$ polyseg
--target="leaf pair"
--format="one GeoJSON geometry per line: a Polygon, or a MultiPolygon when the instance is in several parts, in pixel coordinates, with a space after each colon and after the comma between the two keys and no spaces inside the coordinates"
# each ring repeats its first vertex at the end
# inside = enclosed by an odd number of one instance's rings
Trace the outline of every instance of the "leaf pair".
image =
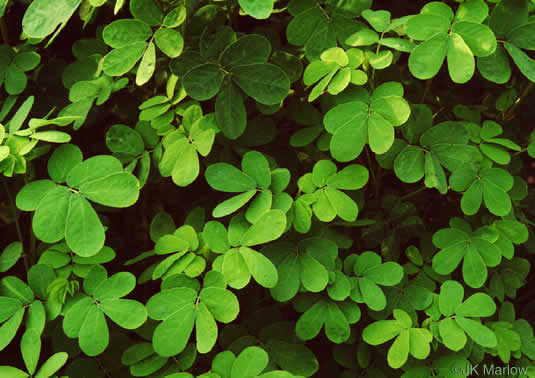
{"type": "Polygon", "coordinates": [[[345,221],[352,222],[358,217],[358,207],[354,200],[341,190],[356,190],[364,187],[368,180],[369,176],[368,170],[363,166],[356,164],[349,165],[338,172],[335,164],[329,160],[320,160],[314,165],[312,173],[307,173],[298,180],[298,186],[305,194],[297,198],[294,205],[294,228],[301,233],[306,233],[310,228],[312,211],[321,222],[331,222],[337,215],[345,221]]]}
{"type": "Polygon", "coordinates": [[[183,351],[189,339],[195,325],[196,330],[197,350],[201,353],[208,353],[215,345],[218,333],[216,320],[223,323],[229,323],[235,319],[239,311],[239,303],[235,295],[223,287],[206,286],[198,293],[190,287],[176,287],[165,289],[151,297],[147,303],[147,308],[149,317],[156,320],[162,320],[154,331],[152,342],[155,352],[162,356],[173,356],[183,351]]]}
{"type": "Polygon", "coordinates": [[[174,28],[180,25],[185,20],[185,9],[182,8],[184,15],[164,19],[161,27],[153,34],[151,27],[159,18],[155,20],[151,18],[144,20],[142,11],[136,19],[123,19],[115,21],[105,27],[102,34],[104,42],[114,49],[105,56],[102,65],[105,74],[112,76],[121,76],[129,72],[137,62],[141,59],[136,75],[136,84],[140,86],[148,82],[154,73],[156,62],[156,46],[170,58],[176,58],[181,54],[184,44],[183,36],[174,28]],[[150,42],[145,42],[150,38],[150,42]]]}
{"type": "Polygon", "coordinates": [[[182,123],[182,129],[169,133],[162,141],[164,152],[159,163],[159,169],[160,173],[163,177],[167,177],[171,176],[173,181],[176,185],[184,187],[190,184],[198,177],[199,171],[199,159],[198,154],[204,157],[210,153],[216,134],[219,130],[216,124],[215,114],[211,113],[203,116],[201,107],[197,105],[191,105],[184,113],[182,123]]]}
{"type": "Polygon", "coordinates": [[[86,355],[95,356],[103,352],[109,344],[109,333],[105,315],[121,327],[127,329],[135,329],[141,326],[147,319],[147,311],[141,302],[128,299],[119,299],[132,291],[135,287],[136,281],[135,276],[127,272],[119,272],[108,278],[106,269],[99,265],[92,268],[84,279],[83,284],[85,294],[78,297],[69,303],[63,319],[63,330],[66,336],[73,338],[78,338],[79,346],[86,355]]]}
{"type": "Polygon", "coordinates": [[[356,69],[364,62],[364,53],[359,49],[351,49],[346,52],[339,47],[334,47],[324,51],[321,55],[319,60],[314,61],[308,65],[304,72],[303,79],[305,85],[309,86],[319,81],[309,94],[308,101],[311,102],[318,98],[326,89],[329,94],[335,95],[341,92],[351,83],[358,85],[364,85],[368,78],[366,72],[356,69]]]}
{"type": "Polygon", "coordinates": [[[469,140],[469,134],[466,128],[459,122],[445,121],[429,129],[422,134],[419,139],[421,146],[409,145],[404,148],[395,159],[394,168],[396,175],[404,182],[411,183],[419,181],[425,174],[425,185],[429,188],[435,187],[443,194],[447,192],[447,183],[443,166],[452,171],[471,165],[474,166],[481,161],[481,155],[476,147],[467,144],[469,140]]]}
{"type": "Polygon", "coordinates": [[[94,255],[88,257],[84,257],[77,255],[71,255],[71,251],[66,242],[61,242],[46,249],[39,257],[38,264],[42,264],[47,265],[54,269],[59,276],[67,276],[72,272],[77,276],[82,278],[86,277],[88,273],[94,265],[107,263],[115,258],[116,254],[112,248],[105,246],[94,255]]]}
{"type": "Polygon", "coordinates": [[[517,66],[522,74],[531,81],[535,83],[535,60],[529,57],[523,50],[531,51],[535,49],[535,41],[533,38],[535,31],[535,22],[528,20],[529,10],[527,1],[517,2],[510,0],[504,0],[495,6],[491,15],[489,24],[496,36],[505,41],[502,47],[499,43],[494,54],[487,57],[478,58],[478,67],[483,77],[490,81],[500,84],[506,83],[510,78],[512,72],[510,63],[507,55],[509,55],[517,66]]]}
{"type": "Polygon", "coordinates": [[[471,288],[478,288],[483,286],[487,279],[487,267],[495,267],[499,265],[502,259],[502,255],[501,250],[494,244],[500,235],[488,227],[482,227],[472,232],[467,222],[462,221],[457,224],[451,221],[452,228],[441,229],[433,235],[433,244],[441,250],[433,257],[432,264],[433,270],[439,274],[445,275],[454,271],[463,259],[462,273],[464,280],[471,288]]]}
{"type": "Polygon", "coordinates": [[[369,345],[378,345],[395,338],[394,342],[389,349],[387,357],[388,365],[395,369],[402,367],[407,361],[409,353],[415,358],[421,360],[427,358],[430,352],[430,344],[433,340],[433,336],[429,330],[422,328],[412,327],[412,320],[408,314],[404,311],[396,308],[393,313],[395,320],[383,320],[372,323],[363,330],[362,337],[369,345]]]}
{"type": "Polygon", "coordinates": [[[450,178],[450,184],[452,189],[459,192],[464,191],[461,201],[461,210],[467,215],[473,215],[477,213],[483,201],[490,212],[498,216],[505,216],[511,211],[512,207],[510,196],[507,192],[511,190],[513,186],[513,178],[508,171],[500,168],[484,168],[479,171],[469,168],[459,168],[453,172],[450,178]]]}
{"type": "Polygon", "coordinates": [[[350,255],[344,262],[344,271],[348,274],[354,273],[354,277],[350,277],[352,288],[349,298],[358,303],[365,303],[371,309],[375,311],[383,310],[386,306],[386,298],[382,290],[378,285],[385,286],[393,286],[401,282],[404,275],[403,268],[397,263],[391,261],[383,263],[381,258],[378,254],[368,251],[358,255],[350,255]]]}
{"type": "Polygon", "coordinates": [[[255,151],[249,151],[242,157],[241,170],[227,163],[218,163],[210,165],[206,170],[205,177],[207,182],[213,189],[226,192],[241,193],[222,202],[212,211],[212,217],[219,218],[234,213],[246,204],[254,197],[245,214],[247,220],[251,223],[255,223],[267,212],[272,208],[286,212],[291,208],[292,200],[288,194],[283,192],[290,180],[289,170],[282,168],[271,170],[268,162],[262,153],[255,151]]]}
{"type": "Polygon", "coordinates": [[[387,82],[376,88],[368,104],[360,101],[353,101],[338,105],[331,109],[325,114],[324,121],[325,129],[333,135],[330,144],[331,155],[339,162],[348,162],[358,157],[367,142],[370,146],[371,150],[377,154],[385,153],[392,145],[394,141],[394,126],[400,126],[408,120],[410,113],[410,107],[403,97],[403,86],[397,82],[387,82]]]}
{"type": "Polygon", "coordinates": [[[200,101],[208,100],[217,95],[215,107],[218,126],[228,138],[235,139],[243,133],[246,123],[245,109],[239,88],[249,96],[259,103],[265,105],[275,105],[280,103],[287,95],[290,88],[290,82],[285,72],[277,66],[266,62],[271,53],[271,45],[267,39],[261,35],[255,34],[248,34],[234,41],[230,32],[228,39],[220,42],[228,44],[224,50],[215,52],[218,56],[217,64],[204,56],[191,53],[171,62],[171,70],[177,75],[183,75],[182,83],[188,95],[194,99],[200,101]]]}
{"type": "Polygon", "coordinates": [[[279,276],[276,286],[270,289],[270,293],[274,299],[280,302],[285,302],[295,297],[300,289],[316,293],[323,291],[329,283],[329,273],[335,269],[335,261],[338,255],[338,249],[335,243],[327,239],[316,237],[302,240],[296,245],[287,242],[275,244],[262,249],[262,253],[276,266],[279,276]]]}
{"type": "Polygon", "coordinates": [[[464,293],[464,288],[459,282],[449,280],[444,282],[441,286],[438,302],[440,313],[446,317],[439,322],[438,327],[442,341],[446,347],[457,352],[465,346],[467,339],[466,334],[478,344],[484,347],[493,348],[497,345],[496,335],[479,321],[470,318],[488,317],[493,315],[496,310],[496,306],[491,297],[484,293],[475,293],[463,301],[464,293]]]}
{"type": "Polygon", "coordinates": [[[32,223],[33,230],[37,238],[48,243],[55,243],[64,238],[72,251],[83,257],[93,256],[103,247],[105,238],[104,229],[97,214],[90,204],[87,199],[104,205],[122,208],[130,206],[137,201],[139,194],[139,183],[133,174],[125,172],[120,161],[109,155],[95,156],[84,161],[80,149],[74,145],[66,144],[55,150],[49,159],[48,166],[49,175],[55,182],[48,180],[39,180],[30,182],[19,191],[16,198],[17,207],[24,211],[35,211],[32,223]],[[68,186],[58,185],[65,182],[68,186]]]}
{"type": "Polygon", "coordinates": [[[483,0],[474,0],[465,5],[460,5],[455,16],[449,6],[441,2],[432,2],[425,5],[419,14],[409,19],[407,23],[407,35],[412,39],[425,41],[413,49],[409,57],[409,68],[412,74],[419,79],[424,80],[433,78],[439,71],[447,55],[449,75],[454,83],[465,83],[471,79],[475,71],[475,56],[484,57],[491,55],[496,49],[497,44],[495,35],[488,26],[481,24],[488,16],[488,8],[483,0]]]}
{"type": "Polygon", "coordinates": [[[156,264],[152,272],[152,280],[160,279],[164,280],[168,277],[177,274],[185,273],[189,277],[196,277],[203,273],[206,266],[206,261],[203,256],[197,255],[200,245],[199,240],[195,229],[189,225],[183,225],[175,230],[172,234],[163,235],[158,239],[154,248],[154,253],[158,255],[170,255],[162,261],[156,264]]]}
{"type": "Polygon", "coordinates": [[[17,95],[23,92],[27,84],[27,78],[25,73],[34,69],[40,62],[40,55],[33,51],[27,51],[15,52],[9,45],[0,45],[0,87],[3,83],[6,91],[9,95],[17,95]]]}
{"type": "Polygon", "coordinates": [[[321,299],[312,305],[301,315],[296,324],[296,335],[303,340],[310,340],[316,337],[324,326],[326,337],[334,343],[339,344],[347,341],[350,336],[351,330],[350,325],[359,322],[361,315],[361,311],[358,305],[351,301],[337,302],[321,299]]]}

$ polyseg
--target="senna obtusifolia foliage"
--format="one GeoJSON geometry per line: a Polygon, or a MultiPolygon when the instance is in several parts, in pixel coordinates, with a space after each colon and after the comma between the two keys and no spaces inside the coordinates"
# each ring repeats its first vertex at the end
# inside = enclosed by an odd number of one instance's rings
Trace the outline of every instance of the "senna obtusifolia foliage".
{"type": "Polygon", "coordinates": [[[365,0],[5,0],[0,2],[0,149],[2,244],[0,256],[0,377],[172,377],[236,378],[335,377],[453,377],[474,374],[535,377],[535,347],[531,264],[535,250],[535,124],[535,0],[466,0],[393,2],[365,0]]]}

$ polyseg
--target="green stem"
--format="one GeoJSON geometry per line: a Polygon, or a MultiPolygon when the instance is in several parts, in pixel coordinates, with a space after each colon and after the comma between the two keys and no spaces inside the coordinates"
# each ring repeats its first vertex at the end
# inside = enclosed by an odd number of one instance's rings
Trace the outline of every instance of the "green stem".
{"type": "MultiPolygon", "coordinates": [[[[18,219],[18,216],[16,207],[10,192],[7,184],[4,179],[3,183],[5,190],[7,194],[10,205],[11,210],[15,221],[16,230],[19,240],[23,247],[23,252],[24,250],[24,243],[20,226],[18,219]]],[[[26,271],[28,271],[31,262],[29,253],[23,253],[23,258],[26,271]]]]}
{"type": "Polygon", "coordinates": [[[515,156],[527,151],[529,149],[526,147],[524,148],[523,148],[520,150],[512,154],[515,156]]]}
{"type": "Polygon", "coordinates": [[[427,187],[423,186],[425,187],[420,187],[420,188],[405,195],[401,197],[401,199],[402,201],[412,197],[421,192],[427,189],[427,187]]]}
{"type": "Polygon", "coordinates": [[[533,88],[535,83],[534,83],[530,81],[520,96],[504,115],[503,118],[504,121],[507,121],[513,118],[516,109],[519,105],[527,96],[531,91],[533,88]]]}
{"type": "Polygon", "coordinates": [[[368,149],[367,145],[365,148],[366,157],[368,162],[369,168],[370,174],[371,172],[372,181],[374,182],[375,192],[375,199],[378,200],[379,200],[379,185],[373,169],[373,167],[368,149]]]}

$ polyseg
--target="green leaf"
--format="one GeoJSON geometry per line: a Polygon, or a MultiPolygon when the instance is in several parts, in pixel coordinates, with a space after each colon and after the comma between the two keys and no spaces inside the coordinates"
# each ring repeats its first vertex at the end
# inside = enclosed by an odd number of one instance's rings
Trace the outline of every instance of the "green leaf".
{"type": "Polygon", "coordinates": [[[105,27],[102,32],[102,37],[105,43],[114,48],[120,48],[136,42],[143,42],[152,36],[152,30],[147,24],[139,20],[131,19],[121,19],[113,22],[105,27]]]}
{"type": "Polygon", "coordinates": [[[439,329],[440,335],[445,346],[450,349],[454,351],[459,351],[466,345],[467,339],[466,335],[453,318],[445,318],[440,321],[439,325],[439,329]]]}
{"type": "Polygon", "coordinates": [[[54,243],[59,241],[64,238],[72,193],[66,187],[58,186],[47,192],[37,206],[32,222],[32,227],[36,237],[41,240],[48,243],[54,243]]]}
{"type": "Polygon", "coordinates": [[[364,19],[378,32],[384,32],[387,28],[390,23],[391,16],[390,12],[383,10],[373,11],[370,9],[366,9],[361,14],[364,19]]]}
{"type": "Polygon", "coordinates": [[[59,25],[59,30],[61,30],[65,25],[82,1],[80,0],[60,0],[52,4],[46,0],[36,0],[29,5],[22,21],[22,27],[25,34],[32,38],[37,38],[42,39],[53,33],[59,25]]]}
{"type": "Polygon", "coordinates": [[[66,241],[69,247],[77,254],[84,257],[95,255],[104,246],[105,234],[103,226],[96,212],[85,198],[78,194],[74,194],[69,196],[70,201],[68,211],[66,215],[66,223],[64,231],[66,241]]]}
{"type": "Polygon", "coordinates": [[[456,314],[461,316],[468,317],[488,317],[493,315],[496,310],[496,306],[494,302],[490,296],[484,293],[475,293],[468,298],[461,304],[456,308],[456,314]]]}
{"type": "Polygon", "coordinates": [[[110,76],[121,76],[129,72],[144,54],[147,48],[147,43],[143,41],[139,41],[113,50],[104,57],[102,64],[103,69],[106,74],[110,76]]]}
{"type": "Polygon", "coordinates": [[[51,356],[41,367],[36,374],[34,378],[47,378],[53,376],[66,362],[68,358],[68,354],[65,352],[58,352],[51,356]]]}
{"type": "MultiPolygon", "coordinates": [[[[301,280],[303,287],[307,290],[311,292],[320,292],[324,290],[327,285],[329,281],[329,277],[328,272],[323,265],[310,254],[308,253],[303,253],[299,259],[300,264],[301,280]]],[[[281,270],[281,279],[284,277],[281,270]]]]}
{"type": "Polygon", "coordinates": [[[428,40],[440,33],[445,33],[451,28],[451,21],[442,15],[440,15],[429,13],[422,13],[412,17],[407,21],[407,35],[411,38],[417,40],[428,40]]]}
{"type": "Polygon", "coordinates": [[[129,8],[131,13],[135,18],[140,20],[144,22],[150,26],[156,26],[161,24],[164,19],[164,16],[160,8],[158,3],[153,0],[131,0],[129,8]]]}
{"type": "Polygon", "coordinates": [[[239,312],[239,303],[237,298],[231,291],[218,287],[204,287],[199,294],[200,301],[205,304],[210,312],[217,321],[224,323],[229,323],[236,319],[239,312]]]}
{"type": "Polygon", "coordinates": [[[290,87],[290,82],[284,71],[277,66],[271,64],[261,63],[256,64],[240,65],[232,68],[233,78],[234,82],[248,95],[260,103],[266,105],[275,105],[280,103],[288,94],[290,87]]]}
{"type": "Polygon", "coordinates": [[[417,78],[421,80],[426,80],[435,76],[439,71],[442,65],[447,52],[450,39],[445,32],[440,32],[424,42],[418,45],[410,54],[408,63],[410,72],[417,78]]]}
{"type": "Polygon", "coordinates": [[[271,45],[268,39],[262,35],[258,34],[247,34],[226,47],[219,57],[219,64],[225,67],[229,67],[230,68],[234,66],[247,64],[262,63],[266,62],[271,52],[271,45]]]}
{"type": "Polygon", "coordinates": [[[517,27],[510,31],[507,36],[508,41],[517,47],[522,49],[529,50],[535,50],[535,22],[530,22],[523,25],[517,27]]]}
{"type": "Polygon", "coordinates": [[[152,340],[155,352],[162,356],[166,357],[175,355],[183,351],[192,332],[195,318],[195,311],[193,303],[182,306],[179,308],[163,322],[158,325],[154,332],[152,340]]]}
{"type": "Polygon", "coordinates": [[[455,314],[456,310],[461,303],[463,299],[464,295],[464,289],[460,283],[456,281],[448,280],[441,285],[439,297],[439,304],[440,312],[445,316],[450,316],[455,314]]]}
{"type": "Polygon", "coordinates": [[[246,247],[240,247],[239,251],[243,258],[247,266],[249,271],[255,280],[262,286],[268,288],[272,288],[276,286],[278,279],[278,275],[277,270],[270,260],[260,253],[246,247]]]}
{"type": "Polygon", "coordinates": [[[523,75],[531,81],[535,83],[535,61],[529,57],[521,50],[516,46],[508,42],[504,43],[505,48],[510,55],[517,66],[523,75]]]}
{"type": "Polygon", "coordinates": [[[53,131],[48,131],[34,132],[34,133],[30,135],[30,138],[41,140],[54,143],[66,143],[70,141],[71,140],[71,136],[67,133],[59,131],[55,131],[51,130],[53,131]]]}
{"type": "Polygon", "coordinates": [[[267,19],[273,11],[273,0],[238,0],[241,7],[245,12],[247,14],[257,19],[267,19]]]}
{"type": "Polygon", "coordinates": [[[501,45],[497,45],[496,49],[491,55],[477,59],[477,63],[478,69],[483,77],[490,81],[494,82],[498,84],[503,84],[510,80],[511,72],[511,68],[506,54],[504,49],[501,45]]]}
{"type": "Polygon", "coordinates": [[[25,307],[21,308],[12,316],[0,326],[0,351],[2,351],[12,340],[15,336],[18,329],[22,321],[25,310],[25,307]]]}
{"type": "Polygon", "coordinates": [[[237,168],[227,163],[217,163],[209,166],[206,170],[205,176],[208,184],[215,190],[227,192],[245,192],[256,188],[256,183],[254,179],[237,168]]]}
{"type": "Polygon", "coordinates": [[[240,194],[239,194],[228,199],[222,202],[216,206],[212,212],[212,216],[215,218],[219,218],[233,213],[242,207],[248,202],[250,201],[253,196],[257,193],[257,189],[252,189],[248,191],[240,194]]]}
{"type": "Polygon", "coordinates": [[[404,326],[400,321],[396,320],[381,320],[370,324],[363,329],[362,336],[363,340],[367,343],[371,345],[378,345],[382,344],[391,339],[395,337],[403,330],[404,326]]]}
{"type": "Polygon", "coordinates": [[[463,3],[462,2],[456,12],[455,19],[457,21],[470,21],[480,23],[484,21],[488,17],[489,13],[489,9],[486,3],[482,0],[470,0],[463,3]]]}
{"type": "Polygon", "coordinates": [[[241,164],[242,171],[250,177],[254,179],[257,185],[262,189],[267,190],[271,184],[271,174],[268,162],[262,153],[255,151],[249,151],[243,156],[241,164]]]}
{"type": "Polygon", "coordinates": [[[11,378],[24,378],[29,377],[29,374],[25,372],[14,367],[8,366],[2,365],[4,366],[0,366],[0,373],[3,376],[11,378]]]}
{"type": "Polygon", "coordinates": [[[447,54],[448,69],[451,78],[453,82],[460,84],[467,82],[473,76],[475,68],[475,60],[471,50],[460,35],[454,32],[449,38],[447,54]]]}
{"type": "Polygon", "coordinates": [[[20,343],[21,353],[27,370],[30,374],[34,374],[36,370],[38,362],[41,349],[41,341],[39,333],[35,329],[30,328],[25,331],[21,339],[20,343]]]}
{"type": "Polygon", "coordinates": [[[136,301],[127,299],[103,299],[100,304],[103,312],[112,320],[121,327],[127,329],[135,329],[141,326],[147,320],[147,312],[144,306],[140,303],[136,301]]]}
{"type": "Polygon", "coordinates": [[[241,245],[250,247],[255,245],[262,244],[278,239],[283,233],[286,227],[286,214],[281,210],[270,210],[262,215],[259,220],[249,228],[242,237],[240,241],[241,245]]]}
{"type": "MultiPolygon", "coordinates": [[[[6,247],[5,247],[0,255],[0,272],[5,272],[9,270],[18,261],[22,254],[23,250],[23,244],[19,241],[12,242],[6,247]]],[[[0,315],[0,320],[2,317],[0,315]]]]}
{"type": "Polygon", "coordinates": [[[242,135],[245,130],[247,122],[246,112],[241,93],[231,80],[226,80],[223,84],[221,90],[216,97],[215,108],[216,119],[219,127],[225,136],[230,139],[235,139],[242,135]]]}
{"type": "Polygon", "coordinates": [[[170,58],[175,58],[179,56],[182,52],[184,44],[184,40],[181,34],[177,31],[173,29],[161,28],[156,31],[154,35],[154,41],[160,50],[170,58]]]}
{"type": "Polygon", "coordinates": [[[245,378],[259,375],[267,366],[269,361],[269,356],[263,349],[256,346],[252,346],[243,350],[237,357],[232,366],[231,374],[232,378],[245,378]]]}
{"type": "Polygon", "coordinates": [[[107,347],[109,343],[109,336],[108,327],[103,312],[94,304],[89,307],[85,319],[82,324],[78,335],[80,348],[87,356],[95,356],[103,352],[107,347]]]}
{"type": "Polygon", "coordinates": [[[461,22],[456,22],[454,26],[454,31],[461,36],[463,40],[469,48],[473,55],[479,57],[486,57],[494,53],[497,47],[496,37],[489,27],[478,22],[468,22],[465,21],[461,22]]]}
{"type": "Polygon", "coordinates": [[[491,330],[480,323],[480,322],[470,319],[459,316],[457,316],[456,319],[457,324],[467,333],[469,337],[473,339],[476,343],[484,347],[490,348],[494,348],[497,344],[496,335],[491,330]]]}
{"type": "Polygon", "coordinates": [[[148,82],[154,73],[156,62],[155,44],[151,41],[148,45],[143,55],[136,74],[136,85],[141,86],[148,82]]]}
{"type": "Polygon", "coordinates": [[[92,293],[93,297],[100,301],[107,299],[114,299],[119,298],[126,295],[132,291],[135,287],[136,279],[134,275],[128,272],[119,272],[105,280],[95,287],[92,293]]]}
{"type": "Polygon", "coordinates": [[[217,330],[217,325],[212,315],[209,311],[206,305],[202,301],[197,305],[196,312],[196,317],[195,322],[196,330],[197,350],[201,353],[208,353],[214,346],[217,340],[218,333],[217,330]]]}
{"type": "Polygon", "coordinates": [[[188,95],[189,95],[194,99],[200,101],[208,100],[215,96],[219,91],[224,78],[224,74],[218,65],[209,63],[197,66],[186,73],[182,79],[182,83],[188,95]]]}
{"type": "Polygon", "coordinates": [[[394,341],[388,352],[387,359],[389,366],[396,369],[404,365],[408,358],[409,351],[410,347],[410,343],[409,330],[403,330],[394,341]]]}
{"type": "Polygon", "coordinates": [[[383,310],[386,306],[387,301],[385,296],[382,290],[370,279],[366,277],[363,277],[358,280],[359,288],[362,294],[364,301],[371,310],[375,311],[379,311],[383,310]]]}
{"type": "Polygon", "coordinates": [[[83,160],[82,151],[77,146],[70,144],[65,144],[55,149],[48,161],[48,172],[50,177],[56,182],[61,184],[65,182],[67,176],[71,170],[83,160]]]}

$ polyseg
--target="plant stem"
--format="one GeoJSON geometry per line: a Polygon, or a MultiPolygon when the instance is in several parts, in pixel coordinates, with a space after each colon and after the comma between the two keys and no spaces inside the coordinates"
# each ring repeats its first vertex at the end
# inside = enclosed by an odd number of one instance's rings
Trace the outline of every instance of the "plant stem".
{"type": "Polygon", "coordinates": [[[375,199],[379,200],[379,185],[372,167],[373,167],[371,160],[370,155],[368,151],[368,147],[366,145],[365,149],[366,157],[368,162],[369,168],[370,174],[371,172],[372,181],[374,182],[375,190],[375,199]]]}
{"type": "Polygon", "coordinates": [[[28,271],[31,262],[30,259],[31,256],[24,250],[24,243],[21,230],[20,225],[18,221],[18,216],[16,207],[10,192],[7,184],[4,179],[3,183],[5,190],[7,194],[10,205],[11,210],[15,221],[16,231],[19,239],[23,247],[23,258],[26,271],[28,271]]]}
{"type": "Polygon", "coordinates": [[[513,118],[516,109],[519,105],[527,96],[530,93],[534,86],[534,83],[530,81],[520,96],[504,115],[503,117],[504,121],[507,121],[513,118]]]}
{"type": "Polygon", "coordinates": [[[423,186],[425,187],[420,187],[420,188],[405,195],[401,197],[401,199],[402,201],[406,199],[410,198],[419,193],[427,189],[427,187],[423,186]]]}

